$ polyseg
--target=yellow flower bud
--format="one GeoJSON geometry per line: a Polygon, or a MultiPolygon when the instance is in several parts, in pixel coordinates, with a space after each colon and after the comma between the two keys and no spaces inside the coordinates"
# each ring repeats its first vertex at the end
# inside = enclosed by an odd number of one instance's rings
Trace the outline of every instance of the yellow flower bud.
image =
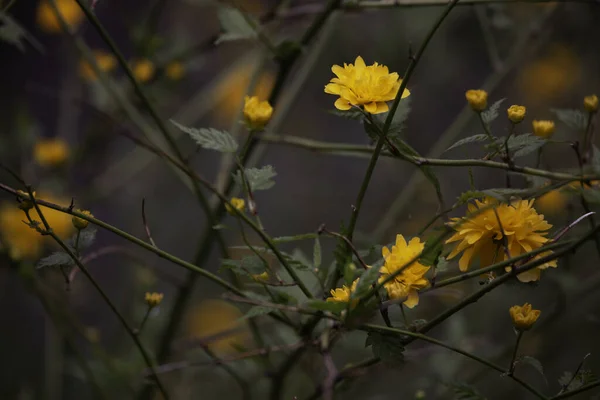
{"type": "Polygon", "coordinates": [[[251,96],[253,97],[246,96],[243,112],[246,122],[250,130],[261,130],[270,120],[273,112],[273,108],[268,101],[259,101],[258,96],[251,96]]]}
{"type": "Polygon", "coordinates": [[[486,109],[487,105],[487,101],[488,93],[483,90],[468,90],[465,94],[467,101],[474,111],[480,112],[486,109]]]}
{"type": "Polygon", "coordinates": [[[70,151],[68,144],[63,139],[57,138],[53,138],[49,139],[40,139],[35,143],[33,151],[33,156],[37,164],[43,167],[56,166],[64,163],[68,159],[70,151]]]}
{"type": "Polygon", "coordinates": [[[591,113],[595,113],[598,109],[599,101],[598,97],[595,95],[592,95],[584,97],[584,107],[587,111],[591,113]]]}
{"type": "Polygon", "coordinates": [[[555,128],[555,122],[548,120],[534,120],[532,123],[534,136],[535,135],[542,138],[546,138],[550,137],[553,133],[555,128]]]}
{"type": "Polygon", "coordinates": [[[162,302],[164,295],[163,293],[151,292],[153,293],[147,292],[145,294],[145,301],[148,306],[152,308],[157,306],[162,302]]]}
{"type": "Polygon", "coordinates": [[[519,331],[525,331],[530,329],[540,316],[541,310],[533,310],[531,304],[526,303],[522,306],[515,305],[509,309],[509,312],[513,321],[514,327],[519,331]]]}
{"type": "MultiPolygon", "coordinates": [[[[24,199],[20,197],[19,198],[20,202],[19,204],[19,208],[24,211],[28,211],[34,207],[33,203],[30,199],[30,196],[28,192],[24,192],[24,191],[19,190],[16,192],[20,195],[25,197],[24,199]]],[[[32,192],[32,193],[35,199],[36,192],[32,192]]]]}
{"type": "Polygon", "coordinates": [[[169,63],[165,68],[165,75],[168,79],[176,81],[181,79],[184,76],[185,72],[185,68],[182,63],[178,61],[176,61],[169,63]]]}
{"type": "Polygon", "coordinates": [[[243,212],[245,208],[245,203],[244,199],[240,198],[233,197],[230,201],[231,205],[227,204],[225,206],[227,212],[231,215],[235,215],[235,213],[233,210],[233,208],[237,209],[238,211],[243,212]]]}
{"type": "MultiPolygon", "coordinates": [[[[113,54],[100,50],[95,50],[93,53],[96,63],[99,69],[107,73],[115,69],[117,65],[117,61],[113,54]]],[[[98,78],[94,70],[90,64],[85,60],[81,60],[79,70],[81,76],[87,81],[94,81],[98,78]]]]}
{"type": "MultiPolygon", "coordinates": [[[[62,28],[53,7],[48,0],[43,0],[39,2],[36,14],[36,20],[39,27],[44,31],[48,33],[58,33],[62,32],[62,28]]],[[[65,21],[71,28],[75,28],[79,26],[83,20],[84,16],[83,12],[75,0],[56,0],[56,6],[59,12],[65,21]]]]}
{"type": "Polygon", "coordinates": [[[260,282],[268,282],[269,280],[269,275],[267,271],[264,272],[260,274],[253,274],[252,277],[255,281],[260,282]]]}
{"type": "Polygon", "coordinates": [[[507,112],[508,118],[512,123],[516,124],[522,122],[525,117],[526,113],[526,106],[513,105],[508,108],[507,112]]]}
{"type": "MultiPolygon", "coordinates": [[[[82,230],[88,227],[89,222],[86,220],[77,216],[73,216],[72,219],[72,223],[75,228],[79,230],[82,230]]],[[[93,216],[90,211],[84,210],[78,210],[78,211],[87,216],[93,217],[93,216]]]]}
{"type": "Polygon", "coordinates": [[[138,82],[143,83],[147,82],[153,78],[155,71],[155,67],[151,60],[145,59],[141,59],[143,60],[138,60],[134,62],[131,68],[133,74],[135,78],[138,82]]]}

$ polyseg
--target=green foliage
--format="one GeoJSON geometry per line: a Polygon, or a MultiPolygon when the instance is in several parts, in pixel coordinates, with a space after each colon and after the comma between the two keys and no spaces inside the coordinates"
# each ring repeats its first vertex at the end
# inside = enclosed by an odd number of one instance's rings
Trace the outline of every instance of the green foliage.
{"type": "Polygon", "coordinates": [[[306,304],[309,308],[320,311],[327,311],[336,314],[340,313],[347,308],[347,303],[343,302],[330,302],[318,300],[310,301],[306,304]]]}
{"type": "Polygon", "coordinates": [[[225,259],[222,260],[221,263],[222,268],[226,268],[230,269],[239,274],[246,275],[252,275],[259,274],[264,272],[266,267],[263,261],[259,257],[255,255],[251,255],[243,258],[241,260],[225,259]]]}
{"type": "Polygon", "coordinates": [[[481,117],[484,122],[485,123],[489,125],[492,122],[498,117],[500,107],[502,104],[506,99],[507,98],[503,98],[499,100],[498,100],[492,104],[489,108],[481,113],[481,117]]]}
{"type": "Polygon", "coordinates": [[[259,316],[265,315],[277,310],[276,308],[265,306],[254,306],[247,311],[245,315],[244,315],[238,320],[243,320],[256,317],[259,316]]]}
{"type": "Polygon", "coordinates": [[[573,373],[566,370],[558,381],[558,383],[567,391],[569,391],[577,389],[589,383],[596,381],[598,378],[591,370],[581,368],[575,377],[573,377],[573,373]]]}
{"type": "MultiPolygon", "coordinates": [[[[275,185],[275,181],[273,179],[277,174],[274,169],[271,165],[267,165],[260,168],[246,168],[244,171],[244,176],[252,192],[263,190],[267,190],[271,188],[275,185]]],[[[240,171],[237,171],[233,178],[238,185],[242,185],[243,183],[242,177],[240,171]]]]}
{"type": "Polygon", "coordinates": [[[446,385],[451,389],[454,395],[453,399],[458,400],[487,400],[487,398],[480,394],[475,388],[463,383],[447,383],[446,385]]]}
{"type": "Polygon", "coordinates": [[[520,135],[514,135],[509,138],[508,142],[508,146],[511,157],[515,158],[520,157],[527,155],[536,151],[543,146],[546,142],[546,140],[537,136],[528,133],[520,135]]]}
{"type": "Polygon", "coordinates": [[[173,120],[170,121],[182,131],[188,134],[197,144],[203,148],[221,152],[232,153],[237,151],[238,147],[237,141],[226,131],[220,131],[213,128],[203,128],[197,129],[184,126],[173,120]]]}
{"type": "Polygon", "coordinates": [[[420,263],[426,266],[434,266],[436,265],[443,250],[444,244],[444,239],[445,233],[441,232],[430,236],[425,240],[425,246],[423,250],[422,255],[419,260],[420,263]]]}
{"type": "Polygon", "coordinates": [[[372,267],[368,269],[363,271],[360,277],[355,290],[350,297],[354,298],[360,298],[370,291],[372,286],[377,280],[379,276],[379,271],[381,267],[372,266],[372,267]]]}
{"type": "Polygon", "coordinates": [[[81,252],[89,248],[94,242],[96,237],[97,231],[94,227],[88,226],[88,228],[80,231],[79,235],[79,239],[77,239],[77,234],[73,235],[70,239],[65,242],[70,248],[74,250],[77,243],[77,248],[79,252],[81,252]]]}
{"type": "Polygon", "coordinates": [[[334,109],[332,110],[328,110],[328,113],[332,114],[336,116],[348,119],[360,121],[362,122],[365,117],[365,114],[361,111],[357,109],[352,109],[345,111],[334,109]]]}
{"type": "Polygon", "coordinates": [[[218,9],[218,17],[221,27],[224,32],[219,37],[214,44],[219,44],[226,41],[242,40],[247,39],[253,39],[257,37],[257,33],[255,27],[253,26],[258,26],[258,22],[253,20],[251,16],[242,14],[242,11],[236,8],[223,6],[218,9]],[[254,25],[251,23],[248,21],[254,21],[254,25]]]}
{"type": "MultiPolygon", "coordinates": [[[[79,236],[79,240],[77,243],[77,234],[74,235],[69,239],[65,243],[72,253],[77,254],[89,248],[94,243],[97,231],[94,227],[88,227],[88,228],[80,231],[79,236]],[[78,245],[76,251],[75,247],[76,242],[78,245]]],[[[59,266],[57,267],[72,266],[76,265],[74,261],[68,253],[61,251],[52,253],[48,256],[43,258],[36,263],[36,268],[52,267],[59,266]]]]}
{"type": "Polygon", "coordinates": [[[585,129],[587,124],[588,116],[583,111],[574,109],[550,109],[557,117],[560,121],[570,128],[574,130],[580,131],[585,129]]]}
{"type": "Polygon", "coordinates": [[[380,358],[385,363],[389,365],[398,365],[404,363],[404,348],[402,339],[399,335],[393,334],[387,334],[379,332],[369,331],[365,343],[365,347],[371,346],[372,351],[374,356],[380,358]]]}
{"type": "Polygon", "coordinates": [[[38,269],[46,267],[55,267],[72,266],[76,264],[71,257],[65,252],[54,252],[48,256],[41,259],[36,265],[38,269]]]}
{"type": "Polygon", "coordinates": [[[321,244],[318,236],[317,238],[316,236],[313,248],[313,264],[315,268],[320,268],[322,261],[322,253],[321,244]]]}
{"type": "Polygon", "coordinates": [[[456,142],[451,146],[445,150],[446,152],[455,148],[468,144],[485,142],[489,141],[489,139],[488,135],[484,134],[478,134],[471,136],[461,139],[456,142]]]}
{"type": "Polygon", "coordinates": [[[520,363],[524,363],[529,365],[534,368],[537,372],[541,373],[540,374],[546,382],[547,384],[547,380],[545,375],[543,366],[539,360],[533,357],[529,356],[523,356],[516,362],[520,363]]]}
{"type": "MultiPolygon", "coordinates": [[[[388,131],[388,137],[391,139],[400,139],[399,135],[403,132],[405,128],[405,124],[411,111],[412,97],[407,97],[403,99],[402,98],[394,115],[390,127],[388,131]]],[[[378,122],[382,128],[387,117],[388,113],[374,115],[378,122]]]]}
{"type": "Polygon", "coordinates": [[[43,51],[42,47],[37,40],[9,15],[1,11],[0,12],[0,40],[13,45],[23,52],[25,51],[25,46],[24,42],[27,41],[39,51],[43,51]]]}

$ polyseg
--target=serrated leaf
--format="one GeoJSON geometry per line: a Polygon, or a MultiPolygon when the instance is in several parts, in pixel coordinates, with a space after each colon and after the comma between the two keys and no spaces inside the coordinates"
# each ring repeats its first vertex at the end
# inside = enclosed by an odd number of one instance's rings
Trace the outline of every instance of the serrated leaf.
{"type": "MultiPolygon", "coordinates": [[[[79,252],[87,249],[94,243],[97,232],[97,228],[89,227],[80,231],[78,244],[78,248],[79,252]]],[[[67,241],[67,245],[72,249],[75,249],[75,245],[77,241],[77,234],[75,234],[67,241]]]]}
{"type": "Polygon", "coordinates": [[[460,205],[465,204],[470,201],[475,199],[479,199],[485,196],[484,192],[471,190],[463,193],[457,198],[457,204],[460,205]]]}
{"type": "MultiPolygon", "coordinates": [[[[388,136],[390,139],[395,138],[399,138],[399,136],[403,131],[405,127],[405,123],[410,113],[411,109],[412,97],[407,97],[403,99],[402,98],[395,113],[392,120],[390,127],[388,131],[388,136]]],[[[383,126],[388,115],[388,113],[376,114],[375,116],[381,126],[383,126]]]]}
{"type": "Polygon", "coordinates": [[[197,129],[184,126],[173,120],[170,121],[182,131],[186,133],[201,147],[207,149],[230,153],[237,151],[238,147],[237,141],[226,131],[222,131],[212,128],[201,128],[197,129]]]}
{"type": "Polygon", "coordinates": [[[486,196],[492,197],[504,202],[508,201],[513,197],[525,198],[532,197],[537,193],[541,191],[530,188],[523,189],[507,188],[496,188],[494,189],[489,189],[481,191],[480,193],[486,196]]]}
{"type": "MultiPolygon", "coordinates": [[[[524,156],[533,152],[537,150],[543,146],[547,141],[544,139],[528,133],[520,135],[511,136],[507,143],[511,157],[519,157],[524,156]]],[[[500,148],[504,148],[504,143],[502,143],[500,148]]]]}
{"type": "MultiPolygon", "coordinates": [[[[220,7],[218,11],[218,18],[224,33],[214,42],[217,44],[226,41],[246,39],[252,39],[257,37],[257,33],[255,29],[248,20],[252,17],[242,14],[242,11],[232,7],[220,7]]],[[[257,21],[254,26],[258,26],[257,21]]]]}
{"type": "Polygon", "coordinates": [[[588,116],[583,112],[579,110],[573,109],[551,109],[551,113],[552,111],[562,123],[575,130],[586,130],[588,116]]]}
{"type": "Polygon", "coordinates": [[[286,290],[280,289],[271,289],[271,294],[275,303],[287,305],[297,305],[298,303],[298,299],[288,291],[286,290]]]}
{"type": "Polygon", "coordinates": [[[538,372],[542,375],[543,379],[547,382],[546,376],[545,376],[543,367],[540,361],[533,357],[529,356],[523,356],[519,361],[530,365],[531,366],[538,372]]]}
{"type": "Polygon", "coordinates": [[[481,113],[481,117],[484,122],[484,123],[489,124],[492,122],[498,117],[499,113],[499,109],[501,105],[506,99],[507,98],[503,98],[499,100],[498,100],[492,104],[489,108],[481,113]]]}
{"type": "Polygon", "coordinates": [[[309,308],[320,311],[326,311],[331,312],[335,314],[339,314],[340,313],[347,308],[347,303],[343,302],[336,302],[332,301],[330,302],[318,300],[314,300],[309,302],[306,304],[309,308]]]}
{"type": "Polygon", "coordinates": [[[475,388],[463,383],[447,383],[446,385],[452,390],[454,395],[453,399],[458,400],[487,400],[487,398],[480,394],[475,388]]]}
{"type": "MultiPolygon", "coordinates": [[[[275,182],[272,180],[277,174],[274,169],[271,165],[267,165],[260,168],[246,168],[244,174],[245,174],[245,178],[248,183],[250,187],[251,191],[265,190],[269,189],[275,185],[275,182]]],[[[234,179],[238,185],[242,185],[243,183],[240,171],[237,171],[235,175],[234,174],[234,179]]]]}
{"type": "Polygon", "coordinates": [[[315,240],[313,248],[313,264],[315,268],[319,268],[321,266],[322,260],[322,253],[321,244],[318,236],[315,240]]]}
{"type": "Polygon", "coordinates": [[[344,118],[353,120],[362,121],[365,117],[365,115],[361,111],[354,109],[352,109],[345,111],[334,109],[335,110],[330,110],[327,112],[336,116],[344,118]]]}
{"type": "Polygon", "coordinates": [[[75,264],[73,260],[67,253],[63,252],[54,252],[48,256],[43,258],[36,263],[36,268],[40,269],[41,268],[48,267],[67,266],[71,266],[75,264]]]}
{"type": "Polygon", "coordinates": [[[381,267],[372,266],[372,267],[364,271],[361,275],[355,289],[351,294],[351,298],[355,299],[359,299],[368,292],[369,292],[372,286],[377,280],[379,277],[379,271],[381,267]]]}
{"type": "Polygon", "coordinates": [[[239,320],[243,320],[251,318],[268,314],[276,310],[275,308],[264,306],[254,306],[248,310],[243,316],[239,318],[239,320]]]}
{"type": "Polygon", "coordinates": [[[476,143],[486,142],[489,141],[489,137],[485,134],[478,134],[476,135],[470,136],[457,141],[451,146],[445,150],[446,152],[450,150],[467,144],[476,143]]]}
{"type": "Polygon", "coordinates": [[[255,255],[245,257],[240,260],[228,259],[223,259],[221,262],[222,267],[231,269],[238,273],[246,275],[252,275],[259,274],[264,272],[266,267],[261,259],[255,255]]]}
{"type": "Polygon", "coordinates": [[[365,343],[365,347],[371,346],[374,356],[380,358],[385,363],[393,365],[404,363],[404,347],[402,338],[397,335],[371,331],[369,332],[365,343]]]}
{"type": "Polygon", "coordinates": [[[422,252],[422,255],[419,259],[419,263],[426,266],[432,266],[437,262],[439,257],[442,252],[444,246],[443,233],[431,236],[426,240],[424,248],[422,252]]]}

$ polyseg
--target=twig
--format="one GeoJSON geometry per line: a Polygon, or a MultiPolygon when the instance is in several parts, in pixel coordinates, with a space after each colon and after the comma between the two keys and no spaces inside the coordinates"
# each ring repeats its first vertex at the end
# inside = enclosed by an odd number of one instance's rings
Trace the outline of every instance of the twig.
{"type": "Polygon", "coordinates": [[[318,232],[319,234],[324,233],[330,236],[339,238],[343,240],[348,246],[352,251],[360,263],[365,270],[369,269],[369,267],[360,255],[358,251],[349,238],[339,233],[330,231],[326,229],[324,223],[319,227],[318,232]]]}
{"type": "Polygon", "coordinates": [[[513,351],[512,355],[507,374],[509,377],[513,377],[516,364],[515,362],[517,357],[519,345],[523,335],[523,331],[519,331],[517,334],[516,340],[513,351]]]}
{"type": "Polygon", "coordinates": [[[142,219],[146,234],[149,241],[154,247],[158,247],[157,246],[151,234],[151,233],[147,220],[145,212],[145,198],[143,198],[142,201],[142,205],[141,209],[142,215],[142,219]]]}

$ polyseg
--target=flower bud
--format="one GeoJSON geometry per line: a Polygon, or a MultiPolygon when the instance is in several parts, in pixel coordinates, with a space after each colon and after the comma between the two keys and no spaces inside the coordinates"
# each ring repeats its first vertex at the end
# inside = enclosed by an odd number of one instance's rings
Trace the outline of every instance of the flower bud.
{"type": "Polygon", "coordinates": [[[546,138],[550,137],[553,133],[555,128],[555,122],[548,120],[534,120],[532,123],[534,136],[535,135],[542,138],[546,138]]]}
{"type": "Polygon", "coordinates": [[[245,99],[245,103],[243,111],[244,116],[247,126],[252,130],[261,130],[270,120],[273,112],[273,108],[268,101],[259,101],[258,97],[254,96],[250,97],[246,95],[245,99]]]}
{"type": "Polygon", "coordinates": [[[148,306],[152,308],[157,306],[162,302],[164,295],[163,293],[159,293],[155,292],[151,293],[146,291],[145,296],[145,301],[148,306]]]}
{"type": "Polygon", "coordinates": [[[235,215],[235,213],[233,210],[234,208],[241,212],[243,212],[245,208],[245,203],[244,199],[233,197],[230,201],[231,205],[229,204],[225,204],[226,211],[231,215],[235,215]]]}
{"type": "Polygon", "coordinates": [[[487,99],[488,95],[486,91],[482,90],[469,90],[464,94],[469,104],[474,111],[480,112],[486,109],[487,105],[487,99]]]}
{"type": "Polygon", "coordinates": [[[590,113],[594,113],[598,110],[599,100],[597,96],[595,95],[590,95],[585,97],[584,98],[584,108],[590,113]]]}
{"type": "Polygon", "coordinates": [[[540,316],[541,310],[533,310],[531,304],[526,303],[522,306],[515,305],[509,309],[509,312],[513,321],[514,328],[520,331],[525,331],[530,329],[540,316]]]}
{"type": "MultiPolygon", "coordinates": [[[[19,197],[18,200],[20,201],[18,206],[21,210],[25,211],[29,211],[30,210],[34,207],[33,203],[30,199],[30,197],[29,193],[19,190],[18,189],[17,194],[21,196],[24,196],[26,198],[19,197]]],[[[36,193],[32,191],[32,195],[35,197],[36,193]]]]}
{"type": "Polygon", "coordinates": [[[526,113],[526,106],[513,105],[508,108],[507,112],[508,118],[513,124],[517,124],[521,122],[522,122],[525,117],[526,113]]]}
{"type": "MultiPolygon", "coordinates": [[[[72,218],[72,223],[74,227],[78,230],[81,230],[86,229],[89,223],[88,221],[84,219],[74,215],[72,218]]],[[[84,210],[78,210],[78,211],[87,216],[93,217],[93,216],[90,211],[84,210]]]]}

